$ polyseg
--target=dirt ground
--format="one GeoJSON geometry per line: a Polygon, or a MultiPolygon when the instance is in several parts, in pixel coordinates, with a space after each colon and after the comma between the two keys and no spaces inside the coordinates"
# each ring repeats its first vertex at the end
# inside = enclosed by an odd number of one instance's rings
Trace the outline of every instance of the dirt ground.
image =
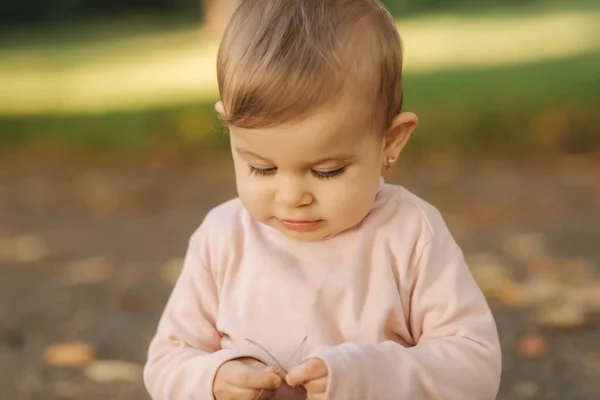
{"type": "MultiPolygon", "coordinates": [[[[87,162],[30,157],[4,157],[0,162],[0,400],[66,399],[148,399],[140,375],[148,345],[178,269],[190,235],[210,208],[236,194],[230,164],[206,159],[184,163],[153,161],[137,162],[87,162]]],[[[440,208],[494,309],[503,347],[503,376],[499,399],[592,400],[600,398],[600,268],[600,158],[570,156],[541,162],[509,161],[460,161],[448,155],[435,155],[423,160],[404,163],[386,180],[401,184],[440,208]]]]}

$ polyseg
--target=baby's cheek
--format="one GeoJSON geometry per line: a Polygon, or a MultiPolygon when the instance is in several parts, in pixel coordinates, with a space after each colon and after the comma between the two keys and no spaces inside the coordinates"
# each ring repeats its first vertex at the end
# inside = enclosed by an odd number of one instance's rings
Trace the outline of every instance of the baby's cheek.
{"type": "Polygon", "coordinates": [[[346,229],[349,221],[353,219],[353,215],[355,212],[353,205],[352,206],[353,200],[348,198],[348,196],[344,193],[341,192],[334,197],[329,199],[326,204],[320,203],[324,205],[323,210],[325,214],[324,217],[337,225],[343,225],[338,227],[341,229],[346,229]]]}
{"type": "Polygon", "coordinates": [[[251,184],[245,183],[242,185],[238,185],[238,193],[245,207],[254,218],[262,220],[270,215],[271,202],[269,200],[269,196],[268,191],[259,184],[251,184]]]}
{"type": "Polygon", "coordinates": [[[344,225],[342,229],[346,229],[358,223],[366,216],[372,205],[372,198],[366,193],[349,190],[345,192],[341,192],[330,211],[335,217],[340,224],[344,225]]]}

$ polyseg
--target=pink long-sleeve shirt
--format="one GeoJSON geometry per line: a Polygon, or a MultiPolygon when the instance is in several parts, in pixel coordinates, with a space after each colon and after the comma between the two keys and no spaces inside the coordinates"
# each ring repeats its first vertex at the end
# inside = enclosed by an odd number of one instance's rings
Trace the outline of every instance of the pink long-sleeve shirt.
{"type": "MultiPolygon", "coordinates": [[[[473,279],[462,253],[436,209],[402,187],[382,183],[371,211],[359,225],[322,242],[301,242],[288,237],[273,228],[252,219],[237,198],[211,210],[191,238],[182,272],[163,313],[157,332],[150,346],[144,377],[147,389],[155,400],[213,399],[212,386],[217,369],[225,362],[240,357],[254,357],[269,365],[277,366],[271,355],[288,370],[308,358],[321,358],[328,367],[329,377],[326,398],[332,400],[413,400],[421,399],[472,400],[495,399],[499,386],[501,366],[500,348],[495,322],[484,297],[473,279]],[[270,355],[252,342],[260,344],[270,355]]],[[[304,400],[301,394],[284,385],[274,397],[280,400],[304,400]]]]}

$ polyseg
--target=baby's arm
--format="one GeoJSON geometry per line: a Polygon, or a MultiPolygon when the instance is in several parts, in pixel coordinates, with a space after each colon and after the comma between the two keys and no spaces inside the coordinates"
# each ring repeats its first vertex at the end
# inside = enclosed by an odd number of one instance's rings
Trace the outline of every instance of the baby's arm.
{"type": "Polygon", "coordinates": [[[328,366],[330,380],[326,398],[331,400],[344,399],[361,399],[382,400],[387,399],[410,400],[422,399],[465,400],[491,400],[496,398],[499,386],[501,367],[500,347],[495,323],[485,299],[475,282],[464,260],[462,252],[448,233],[429,241],[424,247],[416,265],[414,287],[411,299],[410,328],[417,345],[408,349],[393,341],[376,344],[358,343],[348,343],[333,347],[318,349],[307,357],[320,357],[328,366]]]}
{"type": "Polygon", "coordinates": [[[144,380],[147,388],[153,399],[157,400],[178,399],[213,399],[212,387],[216,372],[225,362],[236,358],[249,357],[261,360],[260,354],[254,354],[251,348],[223,350],[220,345],[220,336],[215,326],[217,316],[218,302],[217,289],[210,270],[202,261],[199,248],[199,235],[195,234],[190,241],[182,272],[174,288],[160,321],[157,332],[150,345],[147,362],[144,371],[144,380]]]}

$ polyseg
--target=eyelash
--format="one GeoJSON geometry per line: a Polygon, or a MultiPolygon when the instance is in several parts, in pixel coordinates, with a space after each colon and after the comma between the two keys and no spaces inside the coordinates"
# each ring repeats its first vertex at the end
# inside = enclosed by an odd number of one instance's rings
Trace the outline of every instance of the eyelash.
{"type": "MultiPolygon", "coordinates": [[[[336,170],[330,171],[325,172],[312,170],[311,172],[316,178],[321,179],[329,179],[342,176],[346,170],[346,166],[343,167],[336,170]]],[[[249,171],[250,175],[261,176],[259,177],[271,176],[276,172],[277,168],[273,167],[264,169],[257,168],[249,165],[249,171]]]]}

